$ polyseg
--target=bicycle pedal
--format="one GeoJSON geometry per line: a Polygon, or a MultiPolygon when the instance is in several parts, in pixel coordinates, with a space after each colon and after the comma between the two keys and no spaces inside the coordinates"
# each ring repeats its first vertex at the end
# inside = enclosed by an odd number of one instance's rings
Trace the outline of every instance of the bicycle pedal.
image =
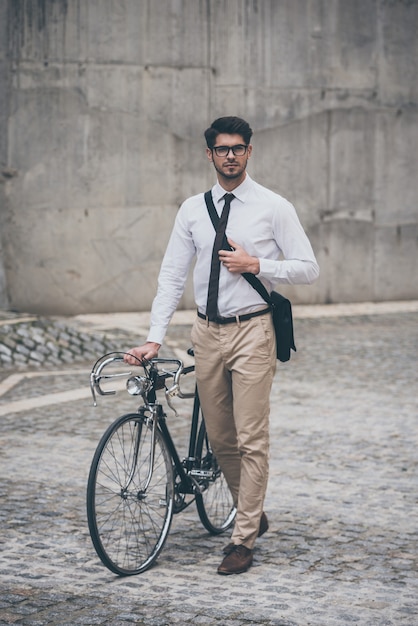
{"type": "Polygon", "coordinates": [[[194,469],[190,471],[190,475],[194,477],[194,478],[209,479],[213,478],[213,471],[209,470],[194,469]]]}

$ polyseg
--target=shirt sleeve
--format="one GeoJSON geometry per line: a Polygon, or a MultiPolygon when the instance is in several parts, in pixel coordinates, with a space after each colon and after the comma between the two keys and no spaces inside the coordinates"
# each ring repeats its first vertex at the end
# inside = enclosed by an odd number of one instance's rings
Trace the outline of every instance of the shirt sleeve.
{"type": "Polygon", "coordinates": [[[260,269],[258,276],[265,278],[273,283],[290,284],[311,284],[319,277],[319,267],[309,240],[300,222],[295,209],[291,203],[283,199],[275,212],[273,222],[273,229],[274,237],[283,258],[282,260],[274,260],[259,257],[260,269]]]}
{"type": "Polygon", "coordinates": [[[175,222],[163,260],[158,279],[158,289],[152,305],[150,328],[147,340],[162,344],[170,321],[182,296],[189,271],[195,252],[195,247],[190,233],[187,226],[186,213],[183,205],[177,214],[175,222]]]}

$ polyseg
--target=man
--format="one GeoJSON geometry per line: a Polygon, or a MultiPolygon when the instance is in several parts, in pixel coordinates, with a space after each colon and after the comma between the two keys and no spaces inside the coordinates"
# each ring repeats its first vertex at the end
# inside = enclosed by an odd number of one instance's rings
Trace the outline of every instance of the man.
{"type": "MultiPolygon", "coordinates": [[[[263,508],[268,476],[269,423],[269,397],[276,364],[276,351],[271,312],[257,291],[240,275],[244,272],[256,275],[270,292],[276,283],[292,284],[311,283],[318,277],[319,269],[310,244],[292,205],[283,198],[253,181],[245,170],[252,154],[251,129],[247,122],[237,117],[225,117],[215,120],[205,132],[207,157],[217,172],[217,182],[212,189],[213,200],[221,222],[227,220],[226,232],[229,250],[218,250],[213,242],[222,238],[222,231],[216,236],[202,193],[188,199],[180,207],[160,271],[157,294],[152,307],[150,332],[145,344],[130,351],[135,357],[151,359],[157,355],[171,318],[182,295],[192,259],[196,256],[194,275],[194,292],[198,311],[191,336],[195,354],[197,385],[209,438],[232,494],[237,510],[236,520],[230,543],[224,550],[225,556],[217,571],[224,575],[244,572],[252,565],[254,540],[269,528],[263,508]]],[[[135,360],[127,355],[126,360],[134,365],[135,360]]]]}

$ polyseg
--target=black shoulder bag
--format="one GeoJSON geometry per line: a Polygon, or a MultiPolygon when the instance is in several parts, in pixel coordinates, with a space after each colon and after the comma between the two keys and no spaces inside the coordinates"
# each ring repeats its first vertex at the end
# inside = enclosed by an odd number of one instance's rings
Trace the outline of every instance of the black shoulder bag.
{"type": "MultiPolygon", "coordinates": [[[[257,277],[250,273],[242,273],[242,275],[260,295],[272,309],[273,323],[275,329],[277,357],[280,361],[285,362],[289,360],[291,355],[291,349],[296,351],[294,339],[292,310],[290,301],[279,293],[274,291],[269,294],[265,287],[257,277]]],[[[214,205],[211,191],[207,191],[204,195],[207,208],[213,225],[216,230],[219,219],[217,212],[214,205]]],[[[223,245],[223,249],[228,250],[232,250],[228,243],[225,234],[223,245]]]]}

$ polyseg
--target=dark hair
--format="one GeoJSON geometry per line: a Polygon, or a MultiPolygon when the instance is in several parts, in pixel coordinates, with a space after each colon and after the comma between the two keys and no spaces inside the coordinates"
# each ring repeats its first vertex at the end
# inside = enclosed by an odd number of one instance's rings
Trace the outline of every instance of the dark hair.
{"type": "Polygon", "coordinates": [[[249,145],[253,132],[248,123],[241,118],[233,116],[226,117],[217,118],[204,133],[208,149],[212,149],[216,142],[217,136],[222,133],[229,134],[237,134],[242,136],[246,145],[249,145]]]}

